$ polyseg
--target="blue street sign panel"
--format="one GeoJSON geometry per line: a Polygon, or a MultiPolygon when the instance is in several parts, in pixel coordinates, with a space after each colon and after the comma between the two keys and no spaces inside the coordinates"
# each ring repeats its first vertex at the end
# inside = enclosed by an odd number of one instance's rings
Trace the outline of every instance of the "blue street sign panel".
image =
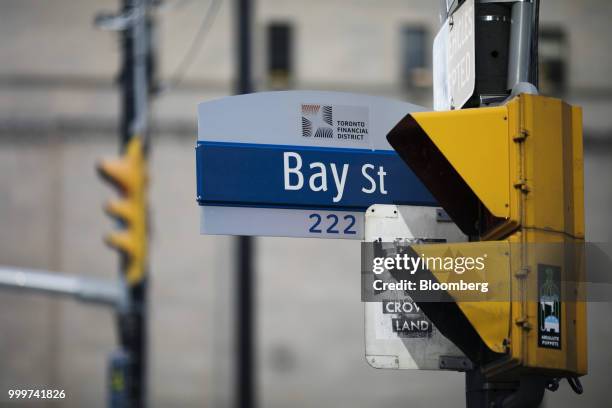
{"type": "Polygon", "coordinates": [[[357,210],[363,211],[373,204],[436,205],[431,195],[394,151],[375,151],[359,149],[320,148],[297,146],[243,144],[239,143],[199,142],[196,149],[197,154],[198,202],[202,205],[230,205],[258,207],[336,209],[357,210]]]}
{"type": "Polygon", "coordinates": [[[407,167],[387,142],[385,136],[396,123],[408,113],[425,109],[408,103],[375,97],[333,92],[288,91],[260,93],[229,97],[202,103],[198,107],[198,141],[196,147],[197,200],[201,208],[201,234],[216,234],[364,239],[364,211],[373,204],[436,206],[436,202],[427,190],[407,167]]]}

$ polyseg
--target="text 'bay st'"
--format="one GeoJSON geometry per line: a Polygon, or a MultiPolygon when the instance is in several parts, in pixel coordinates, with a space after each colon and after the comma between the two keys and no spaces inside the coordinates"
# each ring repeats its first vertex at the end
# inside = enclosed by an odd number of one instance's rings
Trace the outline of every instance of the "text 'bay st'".
{"type": "MultiPolygon", "coordinates": [[[[335,192],[335,194],[331,200],[335,203],[340,202],[342,199],[350,167],[348,163],[340,164],[341,168],[339,171],[337,163],[329,163],[329,172],[326,164],[322,162],[316,161],[311,163],[307,166],[309,170],[306,170],[301,155],[296,152],[283,152],[283,167],[284,189],[288,191],[292,191],[300,190],[305,187],[305,176],[308,180],[307,187],[313,192],[328,192],[328,185],[332,184],[335,192]],[[334,183],[328,183],[328,174],[331,173],[331,180],[334,183]]],[[[384,166],[378,166],[378,170],[376,174],[378,177],[378,183],[369,172],[375,171],[376,166],[370,163],[366,163],[361,166],[361,174],[365,183],[361,188],[361,192],[365,194],[371,194],[377,191],[383,195],[389,194],[385,189],[384,178],[387,174],[384,170],[384,166]]]]}

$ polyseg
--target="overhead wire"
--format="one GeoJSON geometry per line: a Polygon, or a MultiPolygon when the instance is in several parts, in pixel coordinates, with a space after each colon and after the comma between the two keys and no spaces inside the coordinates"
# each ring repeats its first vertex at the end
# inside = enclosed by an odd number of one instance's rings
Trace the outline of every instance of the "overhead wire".
{"type": "Polygon", "coordinates": [[[168,92],[180,85],[192,64],[199,53],[206,37],[206,36],[214,24],[220,8],[222,0],[211,0],[198,29],[188,49],[168,81],[164,85],[160,93],[163,94],[168,92]]]}

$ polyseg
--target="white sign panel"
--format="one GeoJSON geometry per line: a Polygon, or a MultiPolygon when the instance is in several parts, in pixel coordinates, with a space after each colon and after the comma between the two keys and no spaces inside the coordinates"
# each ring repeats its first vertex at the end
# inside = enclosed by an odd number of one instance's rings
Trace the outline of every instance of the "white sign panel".
{"type": "Polygon", "coordinates": [[[449,29],[448,20],[446,20],[439,31],[434,40],[433,47],[433,100],[434,110],[439,111],[451,110],[451,101],[448,81],[447,66],[449,29]]]}
{"type": "Polygon", "coordinates": [[[201,232],[206,233],[213,233],[209,231],[222,231],[222,234],[231,235],[244,235],[246,231],[256,231],[257,236],[298,237],[325,238],[363,239],[364,229],[364,217],[362,212],[350,211],[337,211],[265,208],[210,206],[204,206],[201,221],[201,232]]]}
{"type": "Polygon", "coordinates": [[[466,0],[444,23],[434,40],[433,53],[434,101],[434,109],[438,111],[454,109],[461,109],[473,94],[475,89],[475,16],[474,0],[466,0]]]}
{"type": "Polygon", "coordinates": [[[447,64],[447,70],[451,102],[451,106],[456,109],[461,108],[473,94],[475,87],[475,13],[474,0],[466,0],[449,19],[449,34],[447,64]]]}
{"type": "MultiPolygon", "coordinates": [[[[437,370],[445,368],[442,358],[465,361],[465,355],[449,340],[441,334],[413,300],[402,292],[393,291],[381,295],[384,300],[380,302],[365,302],[365,328],[366,358],[369,364],[376,368],[437,370]]],[[[381,241],[386,242],[393,242],[397,239],[444,239],[450,242],[466,241],[467,237],[451,222],[439,222],[436,208],[409,206],[373,205],[366,213],[365,242],[381,241]]]]}
{"type": "Polygon", "coordinates": [[[214,234],[363,239],[364,211],[374,203],[393,203],[423,205],[436,205],[435,200],[387,142],[386,135],[406,114],[425,109],[408,103],[383,98],[335,92],[290,91],[260,93],[229,97],[200,104],[198,108],[198,140],[196,148],[197,200],[201,208],[201,234],[214,234]]]}

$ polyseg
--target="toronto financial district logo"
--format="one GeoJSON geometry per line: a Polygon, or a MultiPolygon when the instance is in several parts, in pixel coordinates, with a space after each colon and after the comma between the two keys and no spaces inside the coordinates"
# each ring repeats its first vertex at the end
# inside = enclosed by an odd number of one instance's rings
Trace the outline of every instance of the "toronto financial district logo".
{"type": "Polygon", "coordinates": [[[360,144],[367,142],[369,131],[369,126],[368,122],[369,110],[367,107],[359,106],[329,105],[313,104],[301,104],[301,131],[302,137],[317,139],[332,139],[360,144]]]}
{"type": "Polygon", "coordinates": [[[302,104],[302,137],[308,137],[323,138],[333,139],[333,110],[332,106],[326,105],[323,106],[315,104],[302,104]]]}

